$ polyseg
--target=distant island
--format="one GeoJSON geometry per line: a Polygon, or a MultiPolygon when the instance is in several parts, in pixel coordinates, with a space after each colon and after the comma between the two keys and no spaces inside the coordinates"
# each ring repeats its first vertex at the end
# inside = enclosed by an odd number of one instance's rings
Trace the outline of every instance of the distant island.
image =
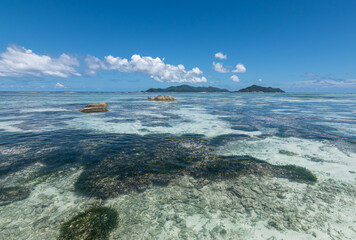
{"type": "Polygon", "coordinates": [[[176,86],[172,86],[167,88],[151,88],[147,90],[145,91],[147,92],[230,92],[230,91],[226,89],[222,89],[214,87],[196,87],[187,85],[183,84],[185,85],[176,86]]]}
{"type": "Polygon", "coordinates": [[[235,92],[244,92],[255,93],[253,92],[260,93],[284,93],[284,91],[279,88],[265,87],[260,86],[256,85],[252,85],[252,86],[241,89],[235,92]]]}
{"type": "Polygon", "coordinates": [[[279,88],[265,87],[260,86],[256,85],[253,85],[249,87],[241,89],[237,91],[230,91],[226,89],[222,89],[214,87],[198,87],[190,86],[185,84],[183,85],[177,86],[173,86],[166,88],[151,88],[145,91],[146,92],[241,92],[262,93],[284,93],[284,91],[279,88]]]}

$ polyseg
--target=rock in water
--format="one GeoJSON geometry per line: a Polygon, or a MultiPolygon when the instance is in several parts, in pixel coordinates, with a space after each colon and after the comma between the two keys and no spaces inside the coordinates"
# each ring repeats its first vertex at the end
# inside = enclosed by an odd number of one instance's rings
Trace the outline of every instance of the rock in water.
{"type": "Polygon", "coordinates": [[[148,100],[153,101],[176,101],[177,99],[171,96],[167,95],[160,95],[156,96],[154,98],[148,97],[148,100]]]}
{"type": "Polygon", "coordinates": [[[108,111],[108,104],[105,102],[100,102],[98,103],[91,103],[79,110],[79,112],[90,113],[99,112],[108,111]]]}

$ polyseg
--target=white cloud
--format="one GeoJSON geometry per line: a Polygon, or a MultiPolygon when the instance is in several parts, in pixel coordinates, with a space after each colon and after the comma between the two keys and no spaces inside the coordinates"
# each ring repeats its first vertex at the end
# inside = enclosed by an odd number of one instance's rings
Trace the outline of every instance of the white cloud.
{"type": "Polygon", "coordinates": [[[263,81],[262,78],[260,78],[256,81],[261,82],[263,81]]]}
{"type": "Polygon", "coordinates": [[[150,75],[150,77],[160,82],[188,82],[190,83],[207,82],[207,80],[204,76],[200,76],[204,73],[197,67],[196,67],[191,70],[187,71],[184,66],[180,64],[177,66],[169,64],[164,63],[164,59],[157,58],[153,58],[148,56],[141,56],[136,54],[131,57],[131,60],[126,59],[126,58],[114,57],[110,55],[105,57],[105,62],[97,58],[92,56],[88,56],[85,60],[90,70],[89,73],[95,73],[95,71],[100,69],[105,70],[116,70],[120,72],[130,72],[146,74],[150,75]]]}
{"type": "Polygon", "coordinates": [[[244,65],[242,64],[237,64],[234,70],[232,70],[232,72],[241,73],[245,73],[246,71],[246,69],[244,65]]]}
{"type": "Polygon", "coordinates": [[[237,75],[233,75],[229,78],[233,81],[236,82],[240,82],[241,81],[237,75]]]}
{"type": "Polygon", "coordinates": [[[66,54],[62,54],[57,58],[52,58],[46,55],[40,55],[33,53],[31,49],[26,49],[22,47],[14,45],[10,45],[6,50],[6,51],[0,54],[0,77],[20,77],[29,75],[38,77],[45,76],[59,77],[66,78],[70,76],[81,76],[74,67],[79,67],[79,62],[77,59],[66,54]]]}
{"type": "Polygon", "coordinates": [[[55,88],[64,88],[66,87],[62,84],[58,82],[55,84],[55,88]]]}
{"type": "Polygon", "coordinates": [[[225,68],[224,68],[222,63],[217,63],[213,62],[213,69],[218,72],[222,73],[226,73],[230,71],[229,70],[225,68]]]}
{"type": "Polygon", "coordinates": [[[89,70],[86,71],[87,74],[92,75],[96,74],[96,71],[100,69],[102,69],[106,70],[107,68],[107,67],[104,62],[99,59],[99,58],[89,55],[85,58],[85,62],[89,69],[89,70]]]}
{"type": "Polygon", "coordinates": [[[216,57],[214,58],[223,59],[227,59],[227,55],[225,55],[221,52],[216,53],[214,56],[216,57]]]}

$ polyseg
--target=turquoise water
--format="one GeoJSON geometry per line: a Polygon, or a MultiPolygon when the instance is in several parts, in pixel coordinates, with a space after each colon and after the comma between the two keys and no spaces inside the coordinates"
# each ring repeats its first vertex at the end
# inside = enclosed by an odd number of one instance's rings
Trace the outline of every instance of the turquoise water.
{"type": "Polygon", "coordinates": [[[59,237],[61,226],[73,217],[95,206],[109,207],[117,212],[118,222],[109,235],[110,239],[356,239],[356,94],[245,94],[223,93],[170,93],[179,100],[175,102],[157,102],[147,101],[148,93],[19,93],[1,92],[0,100],[0,239],[55,239],[59,237]],[[110,112],[88,114],[76,111],[91,102],[107,101],[110,112]],[[315,183],[284,166],[291,164],[305,168],[318,179],[315,183]]]}

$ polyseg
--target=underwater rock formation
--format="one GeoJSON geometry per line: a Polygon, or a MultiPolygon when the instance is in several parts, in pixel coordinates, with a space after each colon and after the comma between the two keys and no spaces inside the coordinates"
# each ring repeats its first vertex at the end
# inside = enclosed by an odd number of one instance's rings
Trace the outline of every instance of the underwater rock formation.
{"type": "Polygon", "coordinates": [[[110,208],[104,207],[94,207],[79,214],[71,219],[67,222],[63,224],[60,231],[60,235],[58,240],[74,240],[78,239],[83,240],[103,240],[107,239],[110,233],[117,225],[117,221],[118,215],[116,211],[110,208]]]}
{"type": "Polygon", "coordinates": [[[176,101],[177,99],[171,96],[167,95],[158,95],[153,98],[149,97],[148,96],[148,100],[153,101],[176,101]]]}
{"type": "Polygon", "coordinates": [[[97,103],[91,103],[79,110],[77,111],[81,112],[86,113],[103,112],[108,111],[108,104],[105,102],[101,102],[97,103]]]}

